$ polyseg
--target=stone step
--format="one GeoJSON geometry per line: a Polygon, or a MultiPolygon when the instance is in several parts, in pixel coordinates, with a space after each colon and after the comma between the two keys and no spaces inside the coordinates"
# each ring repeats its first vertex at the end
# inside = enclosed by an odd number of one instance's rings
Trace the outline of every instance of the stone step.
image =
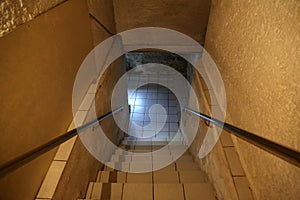
{"type": "Polygon", "coordinates": [[[199,166],[194,162],[176,162],[176,169],[179,171],[194,170],[199,170],[199,166]]]}
{"type": "Polygon", "coordinates": [[[127,142],[151,142],[149,143],[154,142],[158,142],[169,141],[167,142],[174,141],[183,141],[183,139],[185,138],[181,137],[175,136],[177,137],[162,137],[148,138],[142,139],[144,138],[140,139],[125,139],[122,141],[127,142]]]}
{"type": "Polygon", "coordinates": [[[148,183],[137,183],[139,184],[133,183],[126,183],[128,184],[124,184],[123,189],[122,200],[153,200],[153,184],[148,183]]]}
{"type": "Polygon", "coordinates": [[[215,193],[214,193],[212,185],[207,183],[186,183],[188,184],[184,184],[185,198],[185,200],[216,200],[215,193]]]}
{"type": "Polygon", "coordinates": [[[185,155],[189,155],[191,154],[187,151],[189,150],[181,149],[177,149],[173,147],[169,148],[170,147],[162,149],[165,146],[156,146],[158,147],[153,147],[150,149],[146,149],[142,148],[130,147],[133,149],[128,149],[126,150],[125,148],[123,149],[120,148],[115,150],[114,154],[117,155],[129,155],[133,153],[147,153],[152,152],[159,153],[163,155],[168,155],[166,154],[175,155],[181,155],[181,154],[185,155]],[[156,151],[159,150],[159,152],[156,151]]]}
{"type": "MultiPolygon", "coordinates": [[[[171,141],[122,141],[121,145],[128,146],[142,146],[150,148],[152,146],[163,146],[168,145],[171,141]]],[[[172,143],[174,145],[184,145],[184,142],[180,140],[172,140],[172,143]]]]}
{"type": "Polygon", "coordinates": [[[165,151],[162,153],[157,155],[155,154],[143,154],[125,155],[121,155],[115,154],[111,156],[110,162],[133,162],[131,161],[151,162],[149,161],[158,162],[162,161],[165,162],[194,162],[193,157],[190,155],[183,155],[179,158],[176,160],[175,156],[172,156],[170,151],[165,151]]]}
{"type": "Polygon", "coordinates": [[[196,163],[194,163],[193,156],[186,150],[183,154],[181,149],[175,149],[171,150],[167,148],[159,151],[150,152],[142,150],[139,152],[133,152],[123,151],[119,149],[116,149],[109,162],[105,164],[109,167],[105,167],[105,170],[110,171],[114,171],[114,169],[124,171],[128,171],[128,170],[132,171],[137,170],[136,172],[146,172],[142,169],[154,170],[158,170],[161,166],[165,166],[167,164],[176,162],[178,170],[198,170],[198,167],[196,163]],[[179,155],[182,155],[177,159],[179,155]]]}
{"type": "Polygon", "coordinates": [[[136,155],[112,155],[110,162],[130,162],[134,161],[149,162],[153,161],[154,162],[161,162],[159,161],[168,162],[172,162],[176,161],[173,156],[166,152],[166,155],[156,155],[152,156],[151,153],[149,156],[148,154],[144,155],[143,154],[139,155],[135,154],[136,155]]]}
{"type": "Polygon", "coordinates": [[[172,140],[168,137],[161,137],[157,138],[145,139],[131,139],[133,138],[129,139],[125,139],[122,141],[127,142],[134,142],[138,141],[149,142],[154,142],[152,141],[157,142],[155,141],[160,142],[164,141],[168,141],[172,140]]]}
{"type": "MultiPolygon", "coordinates": [[[[165,163],[153,163],[152,168],[158,171],[176,171],[176,167],[175,163],[172,163],[166,166],[165,166],[165,163]],[[164,166],[166,167],[160,167],[163,166],[164,166]]],[[[128,171],[129,169],[129,164],[126,163],[122,166],[125,166],[121,169],[128,171]]],[[[115,171],[115,169],[113,169],[107,166],[105,166],[104,169],[104,171],[115,171]]]]}
{"type": "Polygon", "coordinates": [[[96,182],[109,183],[126,183],[127,179],[127,173],[123,172],[111,171],[99,171],[98,174],[96,182]]]}
{"type": "Polygon", "coordinates": [[[208,182],[208,176],[199,168],[198,164],[194,162],[194,158],[180,141],[172,145],[164,146],[169,143],[160,137],[157,141],[147,140],[147,139],[138,141],[132,138],[123,142],[121,146],[124,150],[117,148],[108,163],[107,161],[104,171],[99,171],[97,177],[96,182],[91,182],[88,187],[85,199],[106,200],[110,199],[115,200],[138,200],[142,199],[157,200],[199,200],[203,199],[208,200],[216,199],[212,187],[208,182]],[[127,171],[144,172],[146,170],[151,172],[143,173],[128,173],[123,171],[127,171]],[[118,171],[108,166],[114,166],[122,170],[118,171]],[[167,164],[169,164],[161,169],[157,168],[167,164]]]}
{"type": "Polygon", "coordinates": [[[153,142],[155,141],[151,142],[153,141],[122,141],[122,143],[120,144],[124,145],[128,145],[141,146],[150,147],[156,145],[166,145],[169,143],[166,141],[159,141],[153,142]]]}
{"type": "Polygon", "coordinates": [[[183,184],[171,184],[165,183],[163,184],[154,184],[154,199],[157,200],[184,200],[183,184]]]}
{"type": "Polygon", "coordinates": [[[179,171],[180,184],[181,183],[203,183],[208,182],[208,178],[206,174],[206,173],[201,170],[186,170],[182,171],[179,171]]]}
{"type": "Polygon", "coordinates": [[[85,199],[102,200],[120,200],[122,199],[123,187],[124,187],[122,183],[90,183],[90,184],[92,188],[91,193],[86,195],[85,199]]]}
{"type": "Polygon", "coordinates": [[[175,132],[161,132],[152,137],[146,138],[133,137],[129,136],[130,137],[126,137],[122,140],[129,141],[154,141],[163,139],[170,140],[175,139],[173,138],[178,139],[176,138],[181,139],[184,137],[183,134],[179,134],[175,132]]]}
{"type": "MultiPolygon", "coordinates": [[[[112,169],[116,169],[122,171],[129,171],[127,170],[138,172],[142,172],[146,170],[148,171],[152,171],[156,169],[161,166],[164,166],[169,163],[173,163],[168,161],[162,162],[163,161],[154,162],[151,160],[142,160],[140,161],[138,160],[133,162],[134,161],[126,162],[127,161],[121,162],[107,162],[106,165],[105,170],[108,171],[115,171],[112,169]]],[[[175,163],[177,172],[178,171],[195,170],[200,170],[198,165],[196,163],[192,162],[178,162],[176,161],[175,163]]]]}
{"type": "Polygon", "coordinates": [[[161,170],[153,172],[153,183],[180,183],[179,175],[178,171],[164,171],[161,170]]]}
{"type": "Polygon", "coordinates": [[[147,173],[130,173],[115,171],[99,171],[97,177],[96,182],[107,183],[203,183],[208,181],[208,179],[206,175],[203,171],[200,170],[186,171],[164,170],[160,170],[156,171],[147,173]]]}
{"type": "Polygon", "coordinates": [[[161,200],[215,200],[216,198],[213,190],[211,185],[207,183],[187,183],[185,184],[177,183],[122,183],[90,183],[90,193],[87,193],[85,199],[104,200],[161,200]]]}

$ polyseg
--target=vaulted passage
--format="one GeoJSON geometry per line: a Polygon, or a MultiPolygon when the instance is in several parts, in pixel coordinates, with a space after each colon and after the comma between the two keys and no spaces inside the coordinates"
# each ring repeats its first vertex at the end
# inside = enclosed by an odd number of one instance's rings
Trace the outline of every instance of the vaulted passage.
{"type": "Polygon", "coordinates": [[[0,89],[1,93],[0,138],[0,199],[41,199],[156,200],[206,200],[283,199],[300,200],[300,128],[299,124],[300,62],[300,2],[291,0],[263,1],[175,0],[126,0],[63,0],[41,1],[16,1],[2,0],[0,4],[0,89]]]}

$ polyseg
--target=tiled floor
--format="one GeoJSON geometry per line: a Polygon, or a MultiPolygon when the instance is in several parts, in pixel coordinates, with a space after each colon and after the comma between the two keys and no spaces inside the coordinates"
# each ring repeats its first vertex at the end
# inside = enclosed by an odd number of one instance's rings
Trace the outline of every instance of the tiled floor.
{"type": "Polygon", "coordinates": [[[135,90],[136,91],[129,96],[129,102],[131,109],[129,135],[134,136],[138,138],[149,138],[154,137],[158,138],[167,136],[170,137],[174,136],[177,132],[180,118],[180,106],[178,101],[176,97],[170,90],[163,86],[158,84],[147,84],[135,90]]]}

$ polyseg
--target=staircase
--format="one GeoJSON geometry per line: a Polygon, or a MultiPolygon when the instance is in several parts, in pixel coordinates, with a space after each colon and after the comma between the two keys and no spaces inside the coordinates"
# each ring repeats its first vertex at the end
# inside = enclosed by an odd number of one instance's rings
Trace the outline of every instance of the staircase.
{"type": "MultiPolygon", "coordinates": [[[[129,135],[125,137],[121,144],[111,157],[103,171],[99,171],[96,181],[89,184],[85,199],[104,200],[202,200],[215,200],[216,198],[211,184],[209,183],[206,175],[193,160],[193,156],[186,150],[186,143],[179,127],[180,117],[180,105],[175,95],[167,88],[163,86],[155,84],[148,84],[140,87],[132,94],[128,93],[129,103],[131,106],[129,130],[129,135]],[[127,173],[122,171],[128,171],[134,172],[143,171],[150,171],[147,173],[127,173]],[[121,171],[117,171],[106,166],[117,166],[121,171]],[[154,152],[156,153],[144,155],[141,153],[154,152]],[[157,171],[158,166],[167,166],[157,171]],[[161,106],[157,108],[157,103],[161,106]],[[157,149],[161,150],[157,153],[157,149]],[[178,159],[179,155],[183,155],[178,159]],[[164,109],[166,113],[162,112],[164,109]]],[[[142,76],[133,72],[129,75],[128,82],[129,91],[134,89],[129,86],[136,85],[144,80],[161,76],[161,74],[151,74],[151,76],[142,76]]],[[[172,81],[174,80],[164,76],[164,80],[172,81]]],[[[183,88],[181,88],[184,92],[184,84],[181,84],[183,88]]]]}
{"type": "MultiPolygon", "coordinates": [[[[103,171],[99,171],[95,182],[90,182],[84,199],[107,200],[189,200],[215,200],[216,198],[212,187],[206,175],[193,160],[193,157],[187,150],[179,159],[166,167],[159,170],[147,173],[128,173],[114,170],[106,166],[103,171]]],[[[160,148],[166,144],[166,140],[160,138],[152,139],[138,139],[130,136],[125,138],[120,147],[130,151],[139,153],[152,151],[160,148]]],[[[152,166],[154,162],[151,157],[143,156],[134,158],[136,162],[132,162],[133,157],[128,153],[124,156],[118,148],[111,158],[111,164],[120,165],[122,169],[138,167],[147,167],[152,166]]],[[[172,158],[171,151],[168,156],[164,155],[160,158],[155,159],[164,159],[164,160],[172,158]]]]}

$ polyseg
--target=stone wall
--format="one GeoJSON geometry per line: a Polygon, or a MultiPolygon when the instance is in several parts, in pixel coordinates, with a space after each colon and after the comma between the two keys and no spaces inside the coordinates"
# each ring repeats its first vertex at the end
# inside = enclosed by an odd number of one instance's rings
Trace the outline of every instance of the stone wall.
{"type": "MultiPolygon", "coordinates": [[[[214,59],[222,75],[227,95],[228,107],[226,120],[237,126],[271,140],[295,149],[300,149],[299,135],[300,129],[299,119],[300,117],[299,102],[300,83],[299,85],[300,70],[299,66],[300,60],[300,1],[277,1],[223,1],[213,0],[211,9],[206,38],[205,47],[214,59]]],[[[246,142],[234,138],[236,146],[246,173],[248,177],[256,199],[300,199],[300,169],[246,142]]]]}
{"type": "MultiPolygon", "coordinates": [[[[20,25],[13,31],[0,38],[0,63],[1,69],[0,78],[1,104],[0,128],[1,132],[0,147],[0,156],[1,164],[36,147],[65,132],[73,118],[72,113],[72,93],[73,85],[76,73],[81,63],[87,54],[92,48],[92,42],[87,5],[84,0],[70,0],[65,2],[45,13],[24,24],[20,25]]],[[[33,161],[4,178],[0,180],[0,199],[34,199],[45,175],[55,152],[55,149],[33,161]]],[[[14,11],[14,4],[9,4],[10,9],[14,11]]],[[[22,17],[21,13],[15,13],[16,16],[22,17]]],[[[55,1],[46,5],[53,5],[55,1]]],[[[1,5],[7,1],[2,1],[1,5]]]]}
{"type": "MultiPolygon", "coordinates": [[[[91,155],[81,141],[81,140],[78,136],[72,150],[72,151],[56,187],[55,192],[51,198],[52,199],[73,199],[84,198],[89,182],[95,181],[98,171],[104,167],[103,163],[100,162],[91,155]]],[[[95,101],[91,102],[95,105],[97,116],[101,116],[111,111],[111,107],[110,107],[113,88],[118,79],[125,72],[125,68],[123,64],[123,58],[120,58],[110,65],[107,69],[104,76],[98,81],[95,96],[95,101]]],[[[123,133],[117,126],[112,116],[99,123],[102,129],[111,142],[117,145],[123,137],[123,133]]],[[[111,156],[112,152],[109,152],[110,148],[107,148],[107,143],[101,140],[100,145],[101,145],[99,154],[106,154],[109,159],[111,156]]],[[[93,127],[88,129],[81,133],[86,135],[93,134],[94,131],[98,130],[98,126],[93,127]]],[[[93,110],[86,111],[85,123],[94,120],[89,113],[93,110]]],[[[123,98],[123,104],[127,104],[127,98],[123,98]]],[[[46,198],[39,193],[40,199],[46,198]]],[[[126,108],[121,112],[129,112],[126,108]]]]}
{"type": "Polygon", "coordinates": [[[0,37],[12,31],[18,27],[16,26],[18,26],[29,21],[33,19],[39,15],[60,4],[64,2],[66,0],[50,0],[52,1],[44,0],[30,1],[18,0],[16,1],[4,0],[0,2],[0,13],[1,17],[0,22],[0,37]]]}
{"type": "MultiPolygon", "coordinates": [[[[88,187],[89,182],[95,181],[98,171],[104,167],[103,163],[94,158],[83,144],[78,136],[68,160],[59,180],[54,193],[50,198],[53,199],[73,199],[84,198],[88,187]]],[[[111,98],[113,89],[116,83],[125,72],[123,57],[120,57],[108,67],[102,77],[96,78],[92,84],[90,89],[95,87],[95,94],[88,91],[86,97],[92,94],[94,95],[94,100],[90,103],[95,105],[95,111],[98,117],[110,112],[113,108],[111,106],[111,98]]],[[[96,46],[107,38],[111,36],[112,32],[115,32],[115,27],[114,23],[112,1],[94,1],[90,0],[88,3],[93,41],[94,46],[96,46]]],[[[112,116],[99,123],[102,129],[111,142],[117,145],[123,137],[123,133],[117,126],[112,116]]],[[[117,37],[108,47],[109,50],[107,55],[95,56],[95,62],[100,66],[105,63],[106,63],[110,53],[114,51],[116,47],[119,51],[121,45],[120,41],[117,37]]],[[[103,154],[109,158],[112,149],[107,148],[107,144],[106,141],[99,141],[99,154],[103,154]]],[[[82,110],[79,105],[78,112],[85,112],[84,123],[94,120],[94,116],[89,114],[92,112],[93,107],[88,105],[87,110],[82,110]]],[[[94,126],[86,130],[82,134],[89,135],[98,130],[99,126],[94,126]]],[[[86,72],[86,81],[91,78],[87,76],[95,77],[95,72],[86,72]]],[[[127,105],[127,97],[118,100],[121,104],[127,105]]],[[[126,106],[122,112],[124,114],[128,113],[128,109],[126,106]]],[[[39,195],[39,198],[43,199],[47,196],[39,195]]],[[[88,82],[82,85],[90,84],[88,82]]],[[[127,95],[127,91],[125,87],[125,92],[127,95]]]]}
{"type": "MultiPolygon", "coordinates": [[[[210,153],[202,159],[199,159],[198,153],[203,143],[205,137],[209,128],[213,128],[213,125],[207,126],[204,121],[200,119],[196,115],[188,114],[186,119],[188,124],[199,123],[197,134],[194,140],[189,149],[189,150],[195,158],[201,168],[208,174],[210,181],[213,185],[218,199],[226,199],[235,200],[239,199],[237,193],[230,169],[224,150],[224,143],[221,141],[224,136],[224,130],[222,133],[220,138],[210,153]]],[[[200,112],[209,116],[211,116],[211,106],[210,93],[214,92],[212,90],[208,90],[207,85],[204,80],[198,72],[195,72],[193,77],[192,86],[197,96],[199,104],[200,112]]]]}
{"type": "Polygon", "coordinates": [[[161,1],[153,0],[139,0],[141,1],[129,0],[125,1],[121,0],[113,0],[114,4],[116,24],[117,31],[120,32],[130,29],[142,27],[160,27],[173,29],[188,35],[202,44],[204,43],[205,34],[206,32],[207,22],[209,15],[210,4],[210,0],[189,0],[188,2],[185,0],[165,0],[161,1]]]}

